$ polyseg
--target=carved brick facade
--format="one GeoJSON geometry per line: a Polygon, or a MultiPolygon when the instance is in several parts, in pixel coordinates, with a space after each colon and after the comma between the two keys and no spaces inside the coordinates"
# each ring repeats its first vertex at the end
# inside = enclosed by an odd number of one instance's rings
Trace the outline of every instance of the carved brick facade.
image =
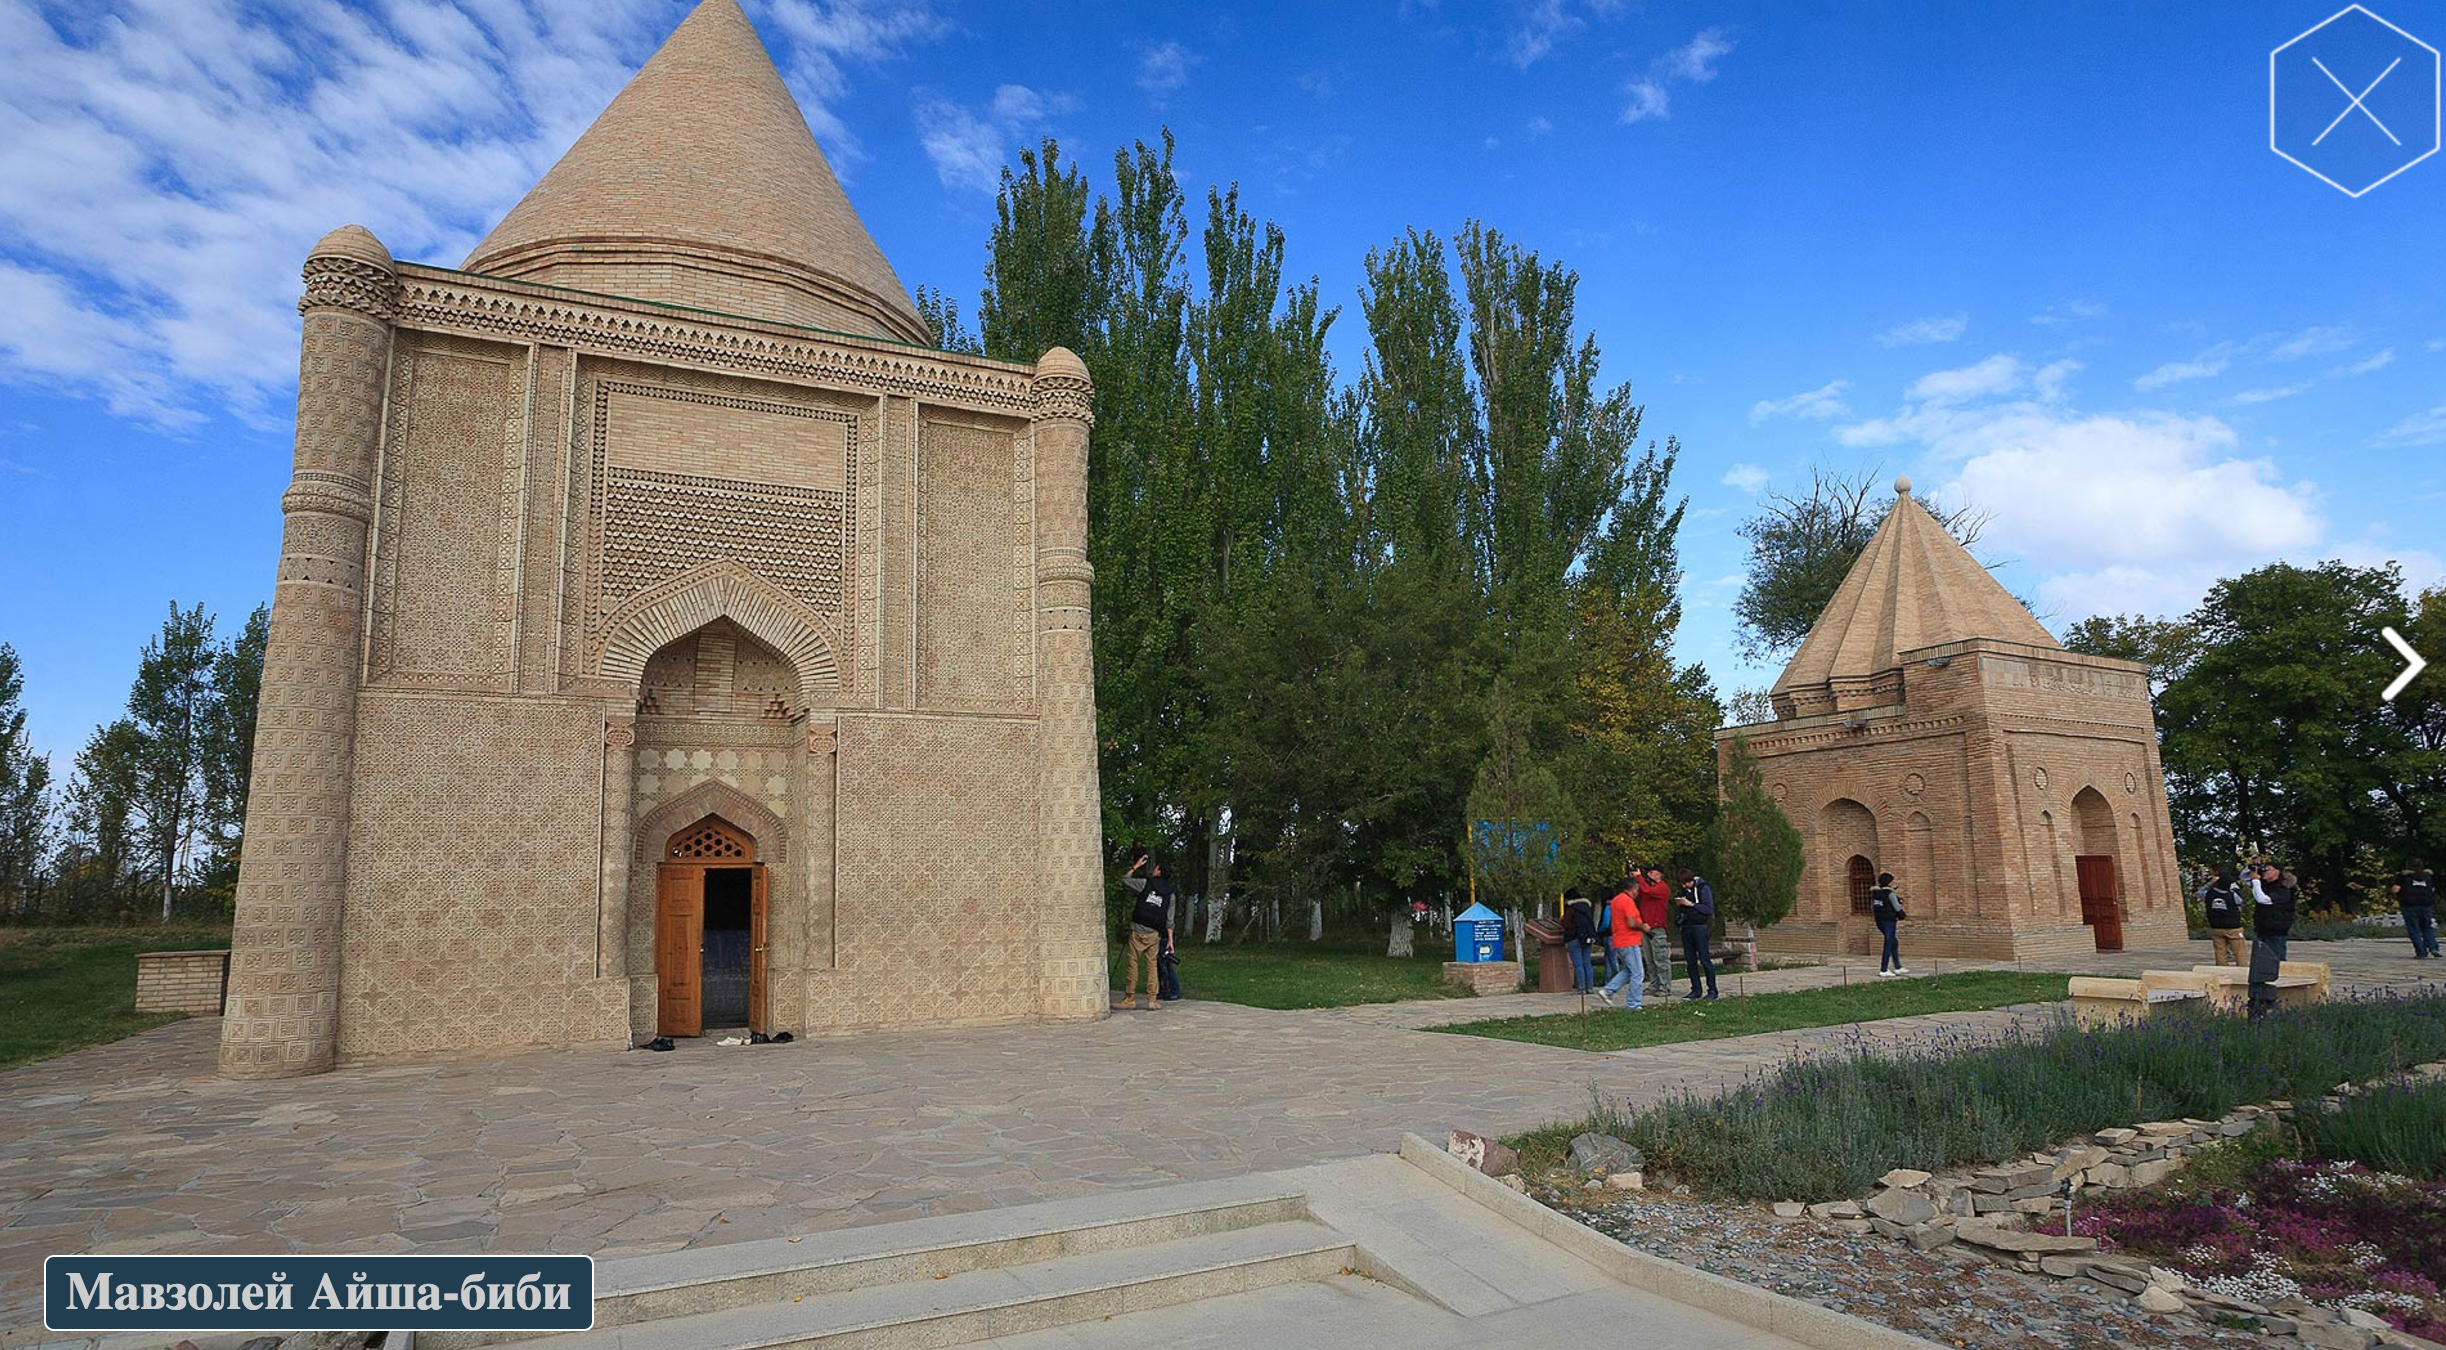
{"type": "MultiPolygon", "coordinates": [[[[751,841],[766,911],[763,1022],[803,1033],[869,1026],[1098,1016],[1106,991],[1085,536],[1087,372],[1058,348],[1036,369],[891,342],[913,314],[877,253],[831,281],[826,258],[790,259],[790,287],[835,286],[883,326],[875,337],[796,328],[797,308],[730,317],[700,296],[695,310],[394,262],[371,235],[350,226],[308,261],[295,480],[289,492],[221,1062],[230,1075],[276,1077],[372,1059],[650,1036],[670,1011],[657,977],[672,839],[712,817],[751,841]]],[[[731,0],[708,0],[648,68],[696,80],[764,56],[731,0]]],[[[729,247],[715,222],[684,246],[690,270],[717,266],[729,247]]],[[[592,286],[626,273],[585,274],[583,253],[555,255],[553,282],[592,286]]]]}
{"type": "Polygon", "coordinates": [[[1879,937],[1859,902],[1858,872],[1891,872],[1909,911],[1902,933],[1904,956],[2074,956],[2116,942],[2139,948],[2181,943],[2186,931],[2145,667],[2066,652],[1913,501],[1905,480],[1896,507],[1774,690],[1778,721],[1718,731],[1719,747],[1745,736],[1770,790],[1806,842],[1800,898],[1791,916],[1760,934],[1767,950],[1873,955],[1879,937]],[[2090,866],[2096,895],[2084,913],[2079,858],[2112,860],[2090,866]]]}

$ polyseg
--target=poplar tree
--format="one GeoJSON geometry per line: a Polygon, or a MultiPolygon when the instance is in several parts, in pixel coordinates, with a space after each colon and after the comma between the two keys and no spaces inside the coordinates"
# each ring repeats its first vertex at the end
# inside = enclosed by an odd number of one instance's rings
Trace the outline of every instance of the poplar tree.
{"type": "Polygon", "coordinates": [[[16,915],[29,907],[38,884],[41,866],[48,850],[51,766],[47,757],[35,753],[27,730],[22,662],[12,646],[0,642],[0,915],[16,915]]]}

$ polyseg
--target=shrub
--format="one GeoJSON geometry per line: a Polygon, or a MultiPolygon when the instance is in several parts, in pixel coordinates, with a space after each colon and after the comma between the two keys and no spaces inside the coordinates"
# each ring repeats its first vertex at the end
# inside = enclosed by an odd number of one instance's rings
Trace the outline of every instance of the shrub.
{"type": "Polygon", "coordinates": [[[2321,1096],[2342,1083],[2368,1080],[2446,1055],[2446,995],[2359,999],[2278,1013],[2255,1021],[2204,1015],[2155,1018],[2127,1027],[2084,1030],[2064,1018],[1999,1034],[1953,1033],[1908,1054],[1881,1053],[1866,1029],[1848,1054],[1790,1061],[1720,1095],[1689,1095],[1632,1113],[1605,1105],[1595,1127],[1622,1136],[1646,1152],[1651,1172],[1667,1172],[1709,1194],[1758,1200],[1826,1200],[1863,1193],[1878,1176],[1895,1167],[1946,1169],[2012,1158],[2095,1130],[2163,1118],[2217,1116],[2245,1102],[2321,1096]]]}
{"type": "Polygon", "coordinates": [[[2296,1126],[2311,1154],[2323,1160],[2360,1162],[2375,1171],[2446,1183],[2446,1083],[2433,1079],[2397,1080],[2350,1095],[2336,1108],[2306,1108],[2296,1113],[2296,1126]]]}

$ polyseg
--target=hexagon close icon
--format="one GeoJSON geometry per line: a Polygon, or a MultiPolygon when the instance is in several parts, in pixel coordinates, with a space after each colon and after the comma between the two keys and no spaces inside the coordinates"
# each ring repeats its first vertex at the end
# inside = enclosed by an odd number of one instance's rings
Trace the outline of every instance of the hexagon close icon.
{"type": "Polygon", "coordinates": [[[2355,199],[2437,153],[2441,137],[2441,112],[2446,110],[2439,49],[2356,3],[2272,50],[2269,59],[2269,142],[2271,151],[2355,199]]]}

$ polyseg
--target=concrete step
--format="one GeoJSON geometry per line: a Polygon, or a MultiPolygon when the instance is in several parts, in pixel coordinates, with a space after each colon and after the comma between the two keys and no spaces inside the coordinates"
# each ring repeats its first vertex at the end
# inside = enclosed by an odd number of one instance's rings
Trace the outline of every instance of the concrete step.
{"type": "MultiPolygon", "coordinates": [[[[1307,1218],[1306,1197],[1294,1191],[1237,1181],[1186,1185],[1152,1193],[1124,1193],[781,1239],[735,1243],[601,1263],[598,1268],[595,1330],[860,1289],[1115,1250],[1307,1218]]],[[[463,1350],[535,1339],[540,1334],[429,1331],[420,1338],[420,1350],[463,1350]]]]}
{"type": "MultiPolygon", "coordinates": [[[[1298,1218],[1110,1249],[728,1306],[718,1311],[664,1317],[531,1340],[532,1350],[891,1350],[957,1345],[1338,1275],[1360,1260],[1350,1239],[1320,1224],[1298,1218]]],[[[437,1343],[420,1336],[420,1350],[437,1343]]]]}

